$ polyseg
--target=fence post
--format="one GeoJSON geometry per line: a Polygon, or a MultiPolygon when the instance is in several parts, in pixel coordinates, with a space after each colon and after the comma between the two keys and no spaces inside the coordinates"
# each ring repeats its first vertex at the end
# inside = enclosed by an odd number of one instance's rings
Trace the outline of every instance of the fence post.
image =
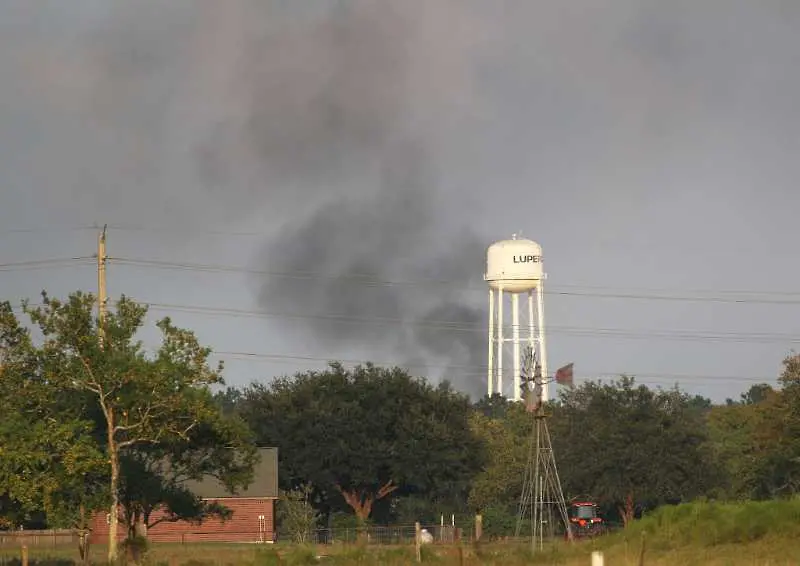
{"type": "Polygon", "coordinates": [[[417,562],[422,562],[421,555],[421,526],[419,522],[415,522],[415,544],[416,558],[417,562]]]}
{"type": "Polygon", "coordinates": [[[598,551],[593,551],[591,557],[591,566],[604,566],[604,556],[602,552],[598,551]]]}
{"type": "Polygon", "coordinates": [[[479,541],[482,535],[482,515],[478,514],[475,517],[475,542],[479,541]]]}
{"type": "Polygon", "coordinates": [[[21,562],[22,566],[28,566],[28,549],[27,545],[23,545],[21,548],[21,562]]]}
{"type": "Polygon", "coordinates": [[[642,530],[641,537],[641,547],[640,551],[639,562],[638,561],[639,566],[644,566],[645,562],[646,539],[646,532],[642,530]]]}

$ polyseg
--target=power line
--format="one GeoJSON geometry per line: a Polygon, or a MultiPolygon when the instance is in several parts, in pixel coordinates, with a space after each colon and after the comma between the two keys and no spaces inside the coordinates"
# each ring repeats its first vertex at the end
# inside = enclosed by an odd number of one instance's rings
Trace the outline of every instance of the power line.
{"type": "MultiPolygon", "coordinates": [[[[119,232],[135,232],[184,234],[189,233],[223,236],[264,237],[269,237],[269,233],[262,231],[211,230],[203,228],[186,227],[151,226],[140,224],[108,224],[108,229],[119,232]]],[[[12,234],[17,233],[24,234],[37,233],[98,231],[102,227],[98,225],[75,225],[73,226],[41,226],[0,228],[0,234],[12,234]]]]}
{"type": "Polygon", "coordinates": [[[10,234],[15,233],[32,233],[55,232],[93,231],[99,228],[95,226],[44,226],[42,227],[10,228],[0,228],[0,233],[10,234]]]}
{"type": "MultiPolygon", "coordinates": [[[[476,286],[452,281],[401,281],[379,280],[367,275],[352,274],[345,276],[311,272],[278,272],[215,264],[184,263],[126,258],[107,258],[122,264],[171,269],[198,271],[233,272],[299,278],[344,278],[367,285],[386,286],[430,285],[435,284],[478,289],[476,286]]],[[[273,313],[184,305],[173,305],[161,303],[149,303],[150,307],[156,309],[181,310],[189,313],[237,316],[262,316],[286,318],[307,318],[333,320],[338,322],[423,325],[442,330],[484,331],[483,327],[454,321],[409,321],[401,319],[354,317],[344,315],[303,315],[287,313],[273,313]]],[[[674,331],[667,333],[656,331],[627,331],[623,329],[562,327],[552,327],[551,331],[580,335],[641,338],[656,337],[670,339],[683,339],[715,341],[726,340],[755,342],[772,341],[800,341],[789,335],[772,334],[768,333],[746,334],[728,333],[704,334],[693,331],[674,331]]],[[[557,295],[659,300],[707,301],[735,303],[800,304],[800,300],[773,300],[727,297],[719,296],[732,291],[717,291],[718,295],[709,297],[666,296],[624,293],[605,293],[547,290],[549,294],[557,295]]],[[[1,263],[0,271],[7,271],[58,266],[96,259],[96,255],[1,263]]],[[[218,354],[241,358],[274,361],[301,361],[328,362],[326,358],[245,352],[218,352],[218,354]]],[[[764,381],[764,378],[733,376],[712,376],[664,374],[638,374],[637,377],[665,380],[689,380],[764,381]]],[[[461,366],[461,370],[474,370],[476,376],[485,374],[486,366],[461,366]]],[[[746,292],[755,294],[779,296],[796,296],[800,293],[768,292],[746,292]]],[[[599,377],[606,376],[618,376],[625,372],[591,372],[599,377]]],[[[450,364],[439,364],[438,367],[454,370],[460,367],[450,364]]],[[[437,364],[418,364],[418,367],[431,368],[437,364]]],[[[344,363],[360,363],[354,360],[338,360],[344,363]]],[[[92,227],[75,229],[97,229],[92,227]]],[[[383,365],[403,365],[392,363],[383,365]]]]}
{"type": "MultiPolygon", "coordinates": [[[[241,351],[225,351],[221,350],[212,352],[215,357],[228,357],[234,359],[262,362],[283,363],[309,362],[316,364],[336,361],[346,364],[362,364],[367,361],[387,367],[397,366],[406,368],[435,369],[458,371],[457,377],[485,377],[488,366],[478,365],[468,365],[433,363],[405,363],[394,361],[381,361],[361,359],[346,359],[334,357],[325,357],[302,355],[295,355],[241,351]]],[[[726,376],[695,374],[642,373],[626,371],[609,372],[605,371],[585,371],[586,379],[597,379],[610,378],[615,379],[624,374],[635,377],[637,382],[643,384],[656,384],[671,383],[683,381],[708,381],[712,382],[725,381],[752,383],[758,383],[775,381],[775,377],[739,376],[726,376]]],[[[31,303],[30,307],[42,306],[41,304],[31,303]]],[[[20,306],[14,309],[19,310],[20,306]]]]}
{"type": "MultiPolygon", "coordinates": [[[[631,292],[619,292],[619,287],[562,284],[557,287],[545,290],[546,294],[566,296],[673,301],[700,301],[747,304],[800,304],[800,291],[765,291],[722,289],[684,289],[680,290],[660,288],[630,288],[631,292]],[[790,300],[761,299],[757,297],[798,297],[790,300]],[[671,295],[667,293],[684,293],[684,295],[671,295]],[[687,296],[686,293],[699,296],[687,296]]],[[[138,258],[108,257],[121,265],[137,266],[163,269],[220,272],[231,272],[300,279],[315,279],[326,278],[351,281],[373,286],[417,286],[440,285],[467,290],[485,290],[485,285],[451,280],[419,280],[415,281],[379,280],[368,274],[338,274],[315,272],[287,272],[254,269],[238,266],[153,260],[138,258]]],[[[236,236],[268,236],[266,232],[252,231],[233,231],[186,228],[176,228],[140,225],[108,224],[108,230],[130,231],[193,232],[213,235],[236,236]]],[[[20,233],[78,231],[98,231],[100,226],[80,226],[9,228],[0,228],[0,233],[20,233]]],[[[9,270],[30,262],[20,262],[13,264],[0,264],[0,270],[9,270]]],[[[66,258],[62,260],[42,260],[48,262],[94,259],[90,257],[66,258]]]]}
{"type": "MultiPolygon", "coordinates": [[[[136,299],[140,303],[146,305],[152,311],[171,313],[176,312],[206,316],[222,316],[236,318],[267,318],[305,320],[315,320],[335,323],[401,326],[470,333],[486,333],[484,325],[450,321],[423,321],[384,317],[363,317],[333,314],[305,314],[273,312],[255,310],[153,302],[136,299]]],[[[800,336],[780,333],[730,332],[700,331],[676,329],[669,330],[586,327],[551,325],[548,329],[549,333],[591,338],[636,339],[656,339],[713,343],[722,342],[765,344],[800,343],[800,336]]],[[[34,302],[28,306],[37,306],[34,302]]],[[[21,309],[15,305],[15,310],[21,309]]]]}
{"type": "MultiPolygon", "coordinates": [[[[119,265],[138,266],[158,269],[229,273],[237,273],[306,280],[321,279],[344,280],[356,284],[379,287],[399,287],[444,286],[466,290],[478,290],[485,291],[486,286],[451,280],[383,280],[367,274],[338,274],[315,272],[262,270],[230,265],[181,262],[118,257],[108,258],[119,265]]],[[[645,300],[707,302],[742,304],[765,304],[788,305],[800,304],[800,292],[764,291],[741,291],[721,290],[713,291],[714,295],[703,296],[698,290],[696,296],[643,293],[603,292],[598,289],[613,289],[608,287],[562,286],[545,288],[544,294],[563,296],[645,300]],[[760,298],[758,297],[798,297],[796,298],[760,298]],[[579,290],[561,290],[570,288],[579,290]]]]}
{"type": "Polygon", "coordinates": [[[94,259],[92,256],[79,256],[75,257],[59,258],[37,260],[31,260],[15,262],[0,263],[0,271],[12,271],[36,269],[55,267],[62,267],[72,265],[82,265],[86,261],[94,259]]]}
{"type": "Polygon", "coordinates": [[[191,233],[221,236],[261,237],[266,237],[271,234],[263,231],[214,230],[206,229],[207,228],[182,227],[149,226],[138,224],[108,224],[108,229],[113,231],[144,232],[178,233],[182,234],[191,233]]]}
{"type": "MultiPolygon", "coordinates": [[[[775,377],[770,378],[751,376],[724,376],[689,374],[667,374],[620,372],[594,372],[586,371],[587,379],[619,378],[622,374],[634,377],[636,381],[641,383],[640,378],[656,380],[660,383],[684,380],[699,381],[726,381],[755,382],[766,382],[775,381],[775,377]]],[[[365,364],[368,360],[344,359],[340,358],[260,353],[241,351],[215,351],[214,355],[219,357],[226,356],[233,358],[254,360],[268,362],[279,362],[291,363],[300,362],[327,363],[335,361],[345,364],[365,364]]],[[[418,363],[411,364],[398,362],[370,360],[373,364],[388,367],[395,366],[409,368],[439,369],[454,370],[473,370],[467,373],[460,372],[457,376],[479,376],[484,377],[487,370],[486,366],[458,365],[454,364],[418,363]]]]}
{"type": "MultiPolygon", "coordinates": [[[[409,326],[461,332],[486,333],[485,325],[464,322],[440,320],[422,321],[388,317],[362,317],[339,314],[307,314],[275,312],[245,309],[210,307],[141,301],[149,306],[152,310],[214,316],[225,316],[237,318],[267,318],[316,320],[347,324],[367,324],[409,326]]],[[[723,341],[745,343],[800,343],[800,336],[790,334],[772,333],[753,333],[698,331],[677,329],[664,331],[649,329],[640,330],[620,328],[581,327],[550,325],[548,332],[573,335],[577,336],[643,339],[661,338],[671,340],[705,341],[712,342],[723,341]]]]}

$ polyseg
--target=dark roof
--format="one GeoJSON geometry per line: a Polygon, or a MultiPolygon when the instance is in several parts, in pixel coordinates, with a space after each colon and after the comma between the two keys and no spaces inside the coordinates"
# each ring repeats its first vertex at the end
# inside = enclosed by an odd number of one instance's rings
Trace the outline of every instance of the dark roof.
{"type": "Polygon", "coordinates": [[[212,477],[208,477],[201,481],[190,481],[186,482],[187,487],[198,496],[205,499],[230,498],[234,497],[247,498],[278,498],[278,448],[258,448],[260,460],[256,463],[252,482],[247,488],[238,490],[235,494],[230,493],[218,479],[212,477]]]}

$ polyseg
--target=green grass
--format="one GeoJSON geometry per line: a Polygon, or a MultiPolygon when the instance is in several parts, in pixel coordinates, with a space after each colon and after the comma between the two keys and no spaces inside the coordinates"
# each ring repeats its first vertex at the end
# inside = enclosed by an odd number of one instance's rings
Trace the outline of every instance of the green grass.
{"type": "MultiPolygon", "coordinates": [[[[544,552],[531,555],[529,545],[522,543],[487,543],[476,547],[472,545],[423,546],[423,564],[478,566],[519,566],[531,564],[573,566],[588,566],[592,549],[602,550],[608,564],[616,566],[638,566],[643,544],[646,566],[779,566],[800,564],[800,500],[782,501],[734,503],[716,503],[700,502],[658,509],[623,531],[592,540],[581,541],[571,545],[561,541],[547,545],[544,552]]],[[[152,565],[215,566],[296,566],[314,564],[337,566],[363,565],[398,566],[416,564],[413,545],[388,547],[345,545],[320,546],[199,544],[195,545],[154,544],[145,562],[152,565]]],[[[65,566],[77,558],[77,548],[30,548],[30,566],[65,566]]],[[[19,549],[0,549],[0,564],[18,564],[19,549]]],[[[93,564],[104,564],[105,547],[95,546],[92,552],[93,564]]]]}

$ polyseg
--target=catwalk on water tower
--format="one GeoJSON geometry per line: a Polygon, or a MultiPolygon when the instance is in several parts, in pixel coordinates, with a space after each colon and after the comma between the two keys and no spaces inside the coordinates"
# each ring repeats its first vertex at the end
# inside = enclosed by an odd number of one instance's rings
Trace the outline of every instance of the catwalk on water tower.
{"type": "MultiPolygon", "coordinates": [[[[508,380],[513,383],[511,398],[515,401],[523,400],[521,377],[521,345],[531,349],[541,367],[543,375],[547,375],[547,365],[543,303],[543,281],[546,277],[543,267],[542,247],[532,240],[519,237],[515,234],[512,238],[492,243],[487,250],[487,266],[484,278],[489,287],[488,359],[487,392],[489,396],[495,394],[506,395],[508,380]],[[504,366],[504,353],[509,342],[512,347],[510,368],[504,366]],[[527,298],[526,312],[521,314],[520,296],[527,298]],[[511,317],[510,336],[507,330],[506,315],[509,309],[511,317]],[[523,330],[520,322],[521,318],[527,322],[523,330]]],[[[549,400],[548,384],[544,383],[542,394],[544,401],[549,400]]]]}

